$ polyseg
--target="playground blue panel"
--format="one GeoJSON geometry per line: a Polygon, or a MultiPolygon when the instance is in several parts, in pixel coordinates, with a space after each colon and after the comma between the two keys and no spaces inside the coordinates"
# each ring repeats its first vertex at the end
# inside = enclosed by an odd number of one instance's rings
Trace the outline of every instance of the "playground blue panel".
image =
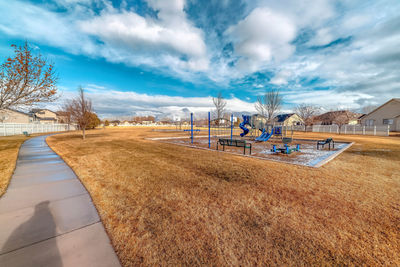
{"type": "Polygon", "coordinates": [[[244,132],[239,135],[242,137],[248,134],[249,133],[249,129],[244,126],[248,125],[251,126],[250,122],[251,116],[247,115],[242,115],[243,119],[243,123],[242,121],[239,126],[243,131],[244,132]]]}

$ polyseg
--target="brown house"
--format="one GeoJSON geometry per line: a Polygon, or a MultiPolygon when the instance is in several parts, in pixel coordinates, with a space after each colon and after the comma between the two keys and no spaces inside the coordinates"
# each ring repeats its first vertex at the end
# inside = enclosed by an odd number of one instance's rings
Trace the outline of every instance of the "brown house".
{"type": "Polygon", "coordinates": [[[342,124],[342,125],[347,124],[354,125],[358,123],[358,118],[363,114],[356,113],[346,110],[341,110],[337,111],[332,111],[324,113],[313,118],[313,124],[318,125],[323,125],[342,124]]]}

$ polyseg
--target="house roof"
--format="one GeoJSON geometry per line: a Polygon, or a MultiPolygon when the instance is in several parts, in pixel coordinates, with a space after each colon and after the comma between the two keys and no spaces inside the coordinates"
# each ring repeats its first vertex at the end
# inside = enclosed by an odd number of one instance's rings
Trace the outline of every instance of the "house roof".
{"type": "Polygon", "coordinates": [[[361,119],[367,115],[368,114],[362,114],[362,115],[357,118],[360,119],[361,119]]]}
{"type": "Polygon", "coordinates": [[[393,101],[395,101],[400,102],[400,98],[393,98],[391,99],[380,106],[376,108],[372,111],[365,115],[366,116],[367,116],[373,113],[384,106],[393,101]]]}
{"type": "Polygon", "coordinates": [[[53,113],[57,113],[53,111],[48,109],[33,109],[32,108],[31,113],[36,113],[37,112],[46,110],[52,112],[53,113]]]}
{"type": "Polygon", "coordinates": [[[348,113],[354,120],[354,118],[358,118],[362,115],[361,114],[352,112],[351,111],[343,110],[339,110],[335,111],[331,111],[318,115],[313,118],[318,119],[324,120],[325,119],[329,119],[331,115],[339,115],[348,113]]]}
{"type": "Polygon", "coordinates": [[[6,108],[6,110],[8,110],[22,114],[27,116],[31,116],[31,114],[24,112],[14,109],[10,108],[6,108]]]}
{"type": "Polygon", "coordinates": [[[275,119],[278,122],[283,122],[287,119],[294,115],[296,113],[289,113],[287,114],[281,114],[276,116],[275,119]]]}

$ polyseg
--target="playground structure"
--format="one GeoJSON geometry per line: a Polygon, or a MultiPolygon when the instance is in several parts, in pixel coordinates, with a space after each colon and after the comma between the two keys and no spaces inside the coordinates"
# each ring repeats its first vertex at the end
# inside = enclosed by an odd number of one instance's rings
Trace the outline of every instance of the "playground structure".
{"type": "Polygon", "coordinates": [[[271,138],[278,139],[285,139],[287,144],[291,143],[293,139],[293,128],[289,129],[286,127],[267,123],[267,119],[263,116],[257,114],[255,115],[242,115],[243,120],[237,127],[235,124],[233,114],[230,115],[230,119],[220,118],[211,119],[211,114],[209,111],[207,120],[202,119],[197,122],[196,121],[193,113],[190,114],[190,122],[179,129],[190,134],[190,138],[192,145],[196,135],[200,137],[202,132],[207,132],[208,140],[208,147],[211,148],[211,137],[230,137],[231,142],[234,137],[240,137],[240,140],[245,140],[259,142],[268,142],[271,138]]]}
{"type": "Polygon", "coordinates": [[[218,146],[222,146],[222,150],[227,153],[238,154],[236,153],[244,154],[251,157],[314,167],[319,167],[335,157],[353,144],[350,142],[345,142],[335,143],[335,147],[330,150],[326,149],[317,149],[317,146],[321,146],[325,143],[328,144],[326,140],[293,139],[294,131],[294,127],[269,124],[261,115],[244,115],[242,121],[235,121],[232,114],[228,120],[227,118],[211,119],[211,113],[208,113],[208,119],[200,118],[196,120],[194,114],[190,114],[190,120],[181,131],[189,134],[189,139],[185,136],[155,138],[154,140],[202,149],[218,149],[218,146]],[[248,148],[249,153],[245,153],[248,148]]]}

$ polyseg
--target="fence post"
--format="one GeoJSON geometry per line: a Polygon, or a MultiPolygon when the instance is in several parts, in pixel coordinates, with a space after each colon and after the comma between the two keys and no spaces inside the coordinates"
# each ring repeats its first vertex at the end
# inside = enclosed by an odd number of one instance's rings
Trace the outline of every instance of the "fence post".
{"type": "Polygon", "coordinates": [[[365,135],[365,124],[363,127],[362,134],[365,135]]]}
{"type": "Polygon", "coordinates": [[[353,134],[355,134],[355,125],[353,125],[353,134]]]}
{"type": "Polygon", "coordinates": [[[374,127],[374,135],[376,135],[376,124],[374,127]]]}
{"type": "Polygon", "coordinates": [[[387,136],[391,135],[390,134],[390,125],[388,125],[387,130],[387,136]]]}

